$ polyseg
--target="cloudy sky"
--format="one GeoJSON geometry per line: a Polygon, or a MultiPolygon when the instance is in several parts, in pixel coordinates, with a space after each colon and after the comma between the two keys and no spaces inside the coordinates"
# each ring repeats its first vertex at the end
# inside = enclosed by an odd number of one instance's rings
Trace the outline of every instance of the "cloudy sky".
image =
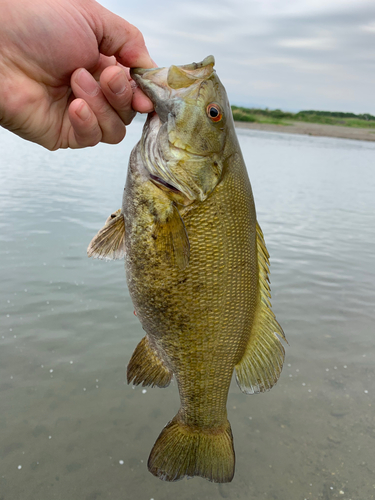
{"type": "Polygon", "coordinates": [[[294,111],[312,109],[375,113],[375,0],[132,0],[100,0],[103,5],[138,27],[144,35],[150,54],[159,66],[196,62],[211,54],[215,56],[217,73],[226,87],[231,104],[276,108],[294,111]]]}

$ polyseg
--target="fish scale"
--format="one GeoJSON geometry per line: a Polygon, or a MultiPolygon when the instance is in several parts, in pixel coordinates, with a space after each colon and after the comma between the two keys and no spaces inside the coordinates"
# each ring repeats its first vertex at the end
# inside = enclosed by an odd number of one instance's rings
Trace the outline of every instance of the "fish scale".
{"type": "MultiPolygon", "coordinates": [[[[171,361],[173,370],[178,382],[182,410],[180,414],[186,424],[193,426],[200,425],[207,428],[223,427],[226,423],[226,401],[234,366],[241,357],[248,340],[251,327],[257,284],[257,262],[250,247],[255,248],[255,241],[251,242],[251,233],[255,237],[255,226],[254,209],[250,185],[238,169],[232,165],[231,171],[224,172],[222,181],[210,198],[182,215],[189,235],[191,257],[188,268],[183,271],[176,268],[169,268],[161,260],[159,267],[155,252],[152,271],[148,268],[136,269],[137,281],[142,283],[141,288],[129,283],[129,289],[139,317],[143,318],[148,335],[155,336],[171,361]],[[176,319],[182,309],[190,320],[183,330],[176,328],[176,319]],[[154,309],[146,308],[149,301],[158,309],[168,304],[169,312],[156,315],[154,309]],[[167,274],[169,280],[164,289],[160,289],[160,282],[167,274]],[[196,300],[192,291],[199,284],[199,294],[196,300]],[[202,390],[197,389],[197,379],[201,382],[202,390]],[[237,268],[236,273],[231,272],[228,279],[229,269],[237,268]],[[207,313],[207,309],[212,309],[212,314],[207,313]],[[247,238],[241,238],[241,234],[246,234],[247,238]],[[178,344],[174,343],[177,334],[178,344]],[[183,276],[184,282],[179,284],[183,276]]],[[[125,211],[125,231],[130,242],[138,248],[153,248],[152,233],[150,232],[148,241],[134,241],[132,230],[126,226],[127,216],[125,211]]],[[[143,182],[140,187],[142,193],[130,192],[126,194],[126,200],[139,200],[140,196],[150,197],[151,193],[144,193],[143,182]]],[[[136,267],[140,257],[132,258],[130,266],[136,267]]],[[[131,218],[140,219],[143,215],[138,215],[136,209],[131,218]]],[[[130,248],[126,255],[134,255],[130,248]]]]}

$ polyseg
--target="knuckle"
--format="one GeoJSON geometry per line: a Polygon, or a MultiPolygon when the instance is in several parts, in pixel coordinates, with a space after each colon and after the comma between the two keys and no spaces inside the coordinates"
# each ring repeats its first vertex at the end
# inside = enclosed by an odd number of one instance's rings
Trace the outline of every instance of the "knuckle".
{"type": "Polygon", "coordinates": [[[80,148],[81,147],[90,147],[94,146],[100,142],[102,138],[102,134],[100,129],[98,125],[95,126],[97,127],[95,127],[90,130],[86,130],[80,133],[80,132],[75,131],[75,135],[76,141],[80,148]]]}
{"type": "Polygon", "coordinates": [[[121,121],[121,124],[116,124],[116,126],[108,130],[104,133],[103,134],[102,142],[104,142],[108,144],[117,144],[122,141],[126,134],[126,130],[125,126],[121,121]]]}
{"type": "Polygon", "coordinates": [[[125,125],[129,125],[135,117],[137,114],[137,112],[133,110],[132,110],[122,117],[122,119],[125,125]]]}

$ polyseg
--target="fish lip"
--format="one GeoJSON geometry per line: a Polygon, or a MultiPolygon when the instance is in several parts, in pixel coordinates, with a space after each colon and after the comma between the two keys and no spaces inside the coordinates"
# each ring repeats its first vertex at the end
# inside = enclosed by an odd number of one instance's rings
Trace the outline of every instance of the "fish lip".
{"type": "Polygon", "coordinates": [[[167,84],[162,85],[144,77],[151,72],[157,72],[165,68],[154,68],[150,69],[138,68],[133,68],[130,72],[132,78],[136,84],[153,103],[155,111],[163,123],[167,121],[171,106],[169,101],[170,95],[170,90],[167,84]]]}
{"type": "Polygon", "coordinates": [[[206,66],[210,64],[214,65],[215,64],[215,60],[214,56],[210,55],[209,55],[202,61],[198,63],[193,62],[193,63],[177,66],[181,69],[190,71],[205,67],[206,66]]]}
{"type": "MultiPolygon", "coordinates": [[[[209,55],[202,61],[198,63],[193,62],[193,63],[177,66],[184,70],[190,71],[198,69],[206,66],[210,64],[214,64],[215,60],[213,56],[209,55]]],[[[162,67],[156,67],[154,68],[131,68],[130,73],[131,77],[135,76],[141,76],[152,71],[165,69],[162,67]]]]}
{"type": "Polygon", "coordinates": [[[154,99],[155,89],[158,88],[167,89],[167,83],[164,87],[148,79],[147,80],[143,77],[151,72],[161,71],[166,68],[153,68],[149,69],[141,68],[132,68],[130,71],[130,76],[148,97],[152,100],[154,99]]]}
{"type": "Polygon", "coordinates": [[[133,79],[133,77],[134,75],[141,76],[147,72],[151,70],[154,70],[158,68],[145,69],[147,68],[131,68],[130,70],[130,74],[133,79]]]}

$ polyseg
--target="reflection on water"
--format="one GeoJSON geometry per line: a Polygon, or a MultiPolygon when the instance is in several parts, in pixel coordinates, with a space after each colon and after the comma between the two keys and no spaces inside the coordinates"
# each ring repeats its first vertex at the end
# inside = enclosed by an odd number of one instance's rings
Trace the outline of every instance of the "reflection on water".
{"type": "Polygon", "coordinates": [[[132,125],[124,142],[118,146],[101,145],[91,150],[48,152],[0,130],[1,157],[0,164],[0,329],[0,500],[98,499],[221,499],[375,499],[374,364],[375,360],[374,311],[375,144],[344,140],[238,130],[254,191],[258,215],[271,256],[271,277],[274,309],[290,343],[281,380],[270,393],[245,397],[233,383],[229,396],[228,411],[234,435],[237,461],[236,476],[231,484],[216,485],[199,478],[167,485],[148,473],[146,463],[155,438],[179,407],[176,383],[165,389],[134,389],[126,384],[126,365],[142,333],[126,289],[123,262],[100,263],[86,258],[86,246],[109,214],[120,207],[129,152],[141,134],[141,121],[132,125]]]}

